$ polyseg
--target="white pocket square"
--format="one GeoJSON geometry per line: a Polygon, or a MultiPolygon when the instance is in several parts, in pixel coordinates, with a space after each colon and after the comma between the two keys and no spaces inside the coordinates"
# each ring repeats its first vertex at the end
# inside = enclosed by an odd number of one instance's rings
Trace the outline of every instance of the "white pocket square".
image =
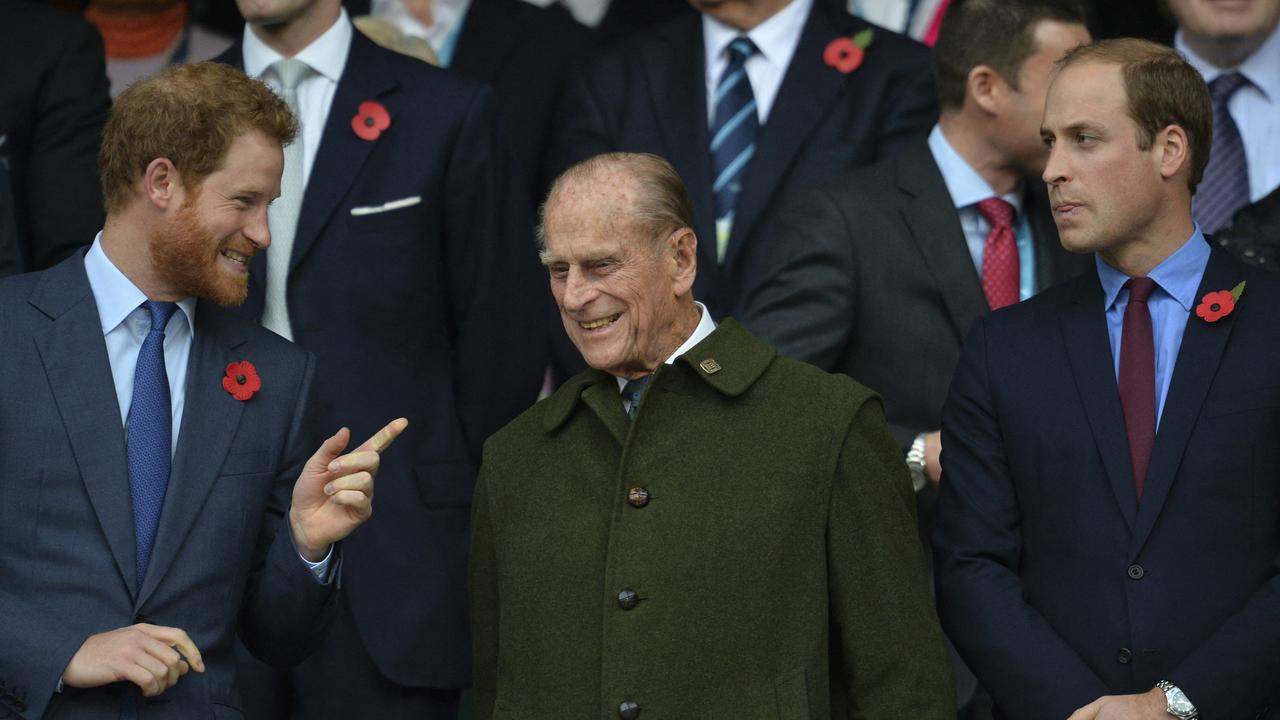
{"type": "Polygon", "coordinates": [[[386,202],[376,206],[353,207],[350,212],[352,216],[362,216],[386,212],[413,206],[422,203],[422,196],[414,196],[386,202]]]}

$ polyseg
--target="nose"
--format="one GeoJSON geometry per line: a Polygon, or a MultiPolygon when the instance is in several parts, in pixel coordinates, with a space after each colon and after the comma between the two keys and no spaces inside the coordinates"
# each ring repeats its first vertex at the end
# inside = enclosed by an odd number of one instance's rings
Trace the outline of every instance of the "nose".
{"type": "Polygon", "coordinates": [[[271,236],[269,226],[267,206],[263,205],[260,211],[254,213],[250,220],[243,229],[243,235],[260,250],[266,249],[271,244],[271,236]]]}
{"type": "Polygon", "coordinates": [[[1046,184],[1052,186],[1068,180],[1068,173],[1067,162],[1056,143],[1049,150],[1049,154],[1042,177],[1046,184]]]}
{"type": "Polygon", "coordinates": [[[575,312],[582,310],[599,294],[589,278],[585,277],[581,269],[576,266],[571,266],[565,276],[561,304],[564,311],[575,312]]]}

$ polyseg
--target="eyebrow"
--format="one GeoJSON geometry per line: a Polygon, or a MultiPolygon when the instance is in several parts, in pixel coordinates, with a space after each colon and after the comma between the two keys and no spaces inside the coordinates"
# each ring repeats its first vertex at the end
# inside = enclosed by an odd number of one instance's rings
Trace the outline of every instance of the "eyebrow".
{"type": "MultiPolygon", "coordinates": [[[[1103,125],[1097,123],[1085,121],[1071,123],[1062,129],[1062,134],[1072,134],[1084,130],[1089,130],[1100,133],[1104,133],[1106,129],[1103,125]]],[[[1043,125],[1040,129],[1040,133],[1042,137],[1053,135],[1053,131],[1043,125]]]]}

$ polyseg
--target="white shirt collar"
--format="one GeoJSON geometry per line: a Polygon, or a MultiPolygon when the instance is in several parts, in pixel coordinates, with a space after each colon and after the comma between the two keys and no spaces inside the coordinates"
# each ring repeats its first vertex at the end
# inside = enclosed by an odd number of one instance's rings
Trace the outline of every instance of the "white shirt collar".
{"type": "MultiPolygon", "coordinates": [[[[101,247],[101,230],[84,257],[85,268],[91,290],[94,296],[104,335],[116,328],[147,299],[144,293],[115,266],[101,247]]],[[[194,334],[194,321],[196,298],[188,297],[177,302],[194,334]]]]}
{"type": "Polygon", "coordinates": [[[1204,78],[1206,83],[1211,82],[1220,75],[1233,69],[1239,71],[1273,103],[1280,101],[1280,26],[1279,24],[1266,41],[1237,68],[1219,68],[1195,53],[1186,43],[1183,30],[1179,28],[1175,35],[1175,47],[1204,78]]]}
{"type": "MultiPolygon", "coordinates": [[[[705,306],[700,302],[694,301],[700,312],[700,320],[691,335],[666,359],[665,364],[670,365],[679,357],[690,350],[716,330],[716,324],[705,306]]],[[[615,376],[620,392],[625,386],[628,379],[615,376]]]]}
{"type": "MultiPolygon", "coordinates": [[[[946,138],[939,125],[936,124],[928,137],[928,145],[941,173],[955,208],[959,209],[974,205],[988,198],[998,196],[989,184],[955,150],[946,138]]],[[[1020,187],[1000,197],[1014,206],[1015,216],[1020,213],[1023,194],[1020,187]]]]}
{"type": "MultiPolygon", "coordinates": [[[[783,71],[788,67],[796,48],[814,0],[793,0],[789,4],[745,34],[754,42],[764,59],[783,71]]],[[[733,40],[744,33],[713,18],[708,14],[702,13],[705,60],[704,67],[711,68],[733,40]]]]}
{"type": "MultiPolygon", "coordinates": [[[[318,38],[294,56],[316,72],[332,82],[337,83],[345,68],[353,33],[353,27],[349,20],[346,10],[342,7],[338,20],[318,38]]],[[[253,32],[251,25],[245,24],[243,40],[244,71],[252,77],[260,77],[274,62],[285,58],[265,43],[253,32]]]]}

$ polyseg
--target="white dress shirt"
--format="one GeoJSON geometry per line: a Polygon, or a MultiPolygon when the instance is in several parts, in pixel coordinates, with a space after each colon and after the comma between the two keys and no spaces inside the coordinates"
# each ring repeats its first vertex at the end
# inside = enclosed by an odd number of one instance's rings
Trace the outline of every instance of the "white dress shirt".
{"type": "MultiPolygon", "coordinates": [[[[313,72],[300,82],[297,91],[304,157],[303,178],[304,186],[308,180],[331,108],[337,84],[345,68],[354,30],[346,12],[342,8],[339,19],[322,35],[293,57],[305,63],[313,72]]],[[[277,93],[281,93],[281,82],[271,67],[273,63],[286,58],[266,45],[254,32],[251,25],[246,24],[243,39],[244,71],[250,76],[260,78],[277,93]]],[[[349,108],[350,113],[354,116],[357,108],[349,108]]]]}
{"type": "MultiPolygon", "coordinates": [[[[793,0],[788,5],[744,35],[755,43],[759,51],[746,60],[744,67],[755,99],[760,127],[765,125],[785,74],[796,49],[814,0],[793,0]]],[[[727,48],[732,41],[744,33],[703,13],[702,20],[705,58],[708,128],[714,123],[714,97],[717,85],[728,63],[727,48]]]]}
{"type": "MultiPolygon", "coordinates": [[[[100,319],[126,438],[137,362],[142,344],[151,328],[151,314],[142,304],[148,298],[108,257],[102,247],[100,231],[84,258],[85,269],[100,319]]],[[[184,408],[187,371],[194,337],[195,297],[188,297],[176,302],[181,311],[173,314],[165,328],[164,352],[166,372],[170,390],[172,415],[171,456],[176,451],[184,408]]],[[[299,555],[319,581],[328,583],[331,549],[320,562],[312,562],[299,555]]]]}
{"type": "MultiPolygon", "coordinates": [[[[690,350],[713,332],[717,326],[706,307],[700,302],[694,301],[700,313],[700,320],[692,333],[666,360],[664,364],[671,365],[682,355],[690,350]]],[[[628,380],[627,378],[615,376],[621,393],[628,380]]],[[[624,409],[630,410],[630,398],[623,398],[624,409]]]]}
{"type": "Polygon", "coordinates": [[[1207,84],[1226,72],[1238,71],[1250,81],[1236,91],[1228,102],[1228,110],[1239,130],[1244,147],[1249,178],[1250,200],[1256,202],[1280,185],[1280,25],[1263,44],[1237,68],[1219,68],[1199,56],[1186,44],[1183,32],[1180,28],[1175,35],[1175,48],[1183,54],[1191,65],[1201,73],[1207,84]]]}

